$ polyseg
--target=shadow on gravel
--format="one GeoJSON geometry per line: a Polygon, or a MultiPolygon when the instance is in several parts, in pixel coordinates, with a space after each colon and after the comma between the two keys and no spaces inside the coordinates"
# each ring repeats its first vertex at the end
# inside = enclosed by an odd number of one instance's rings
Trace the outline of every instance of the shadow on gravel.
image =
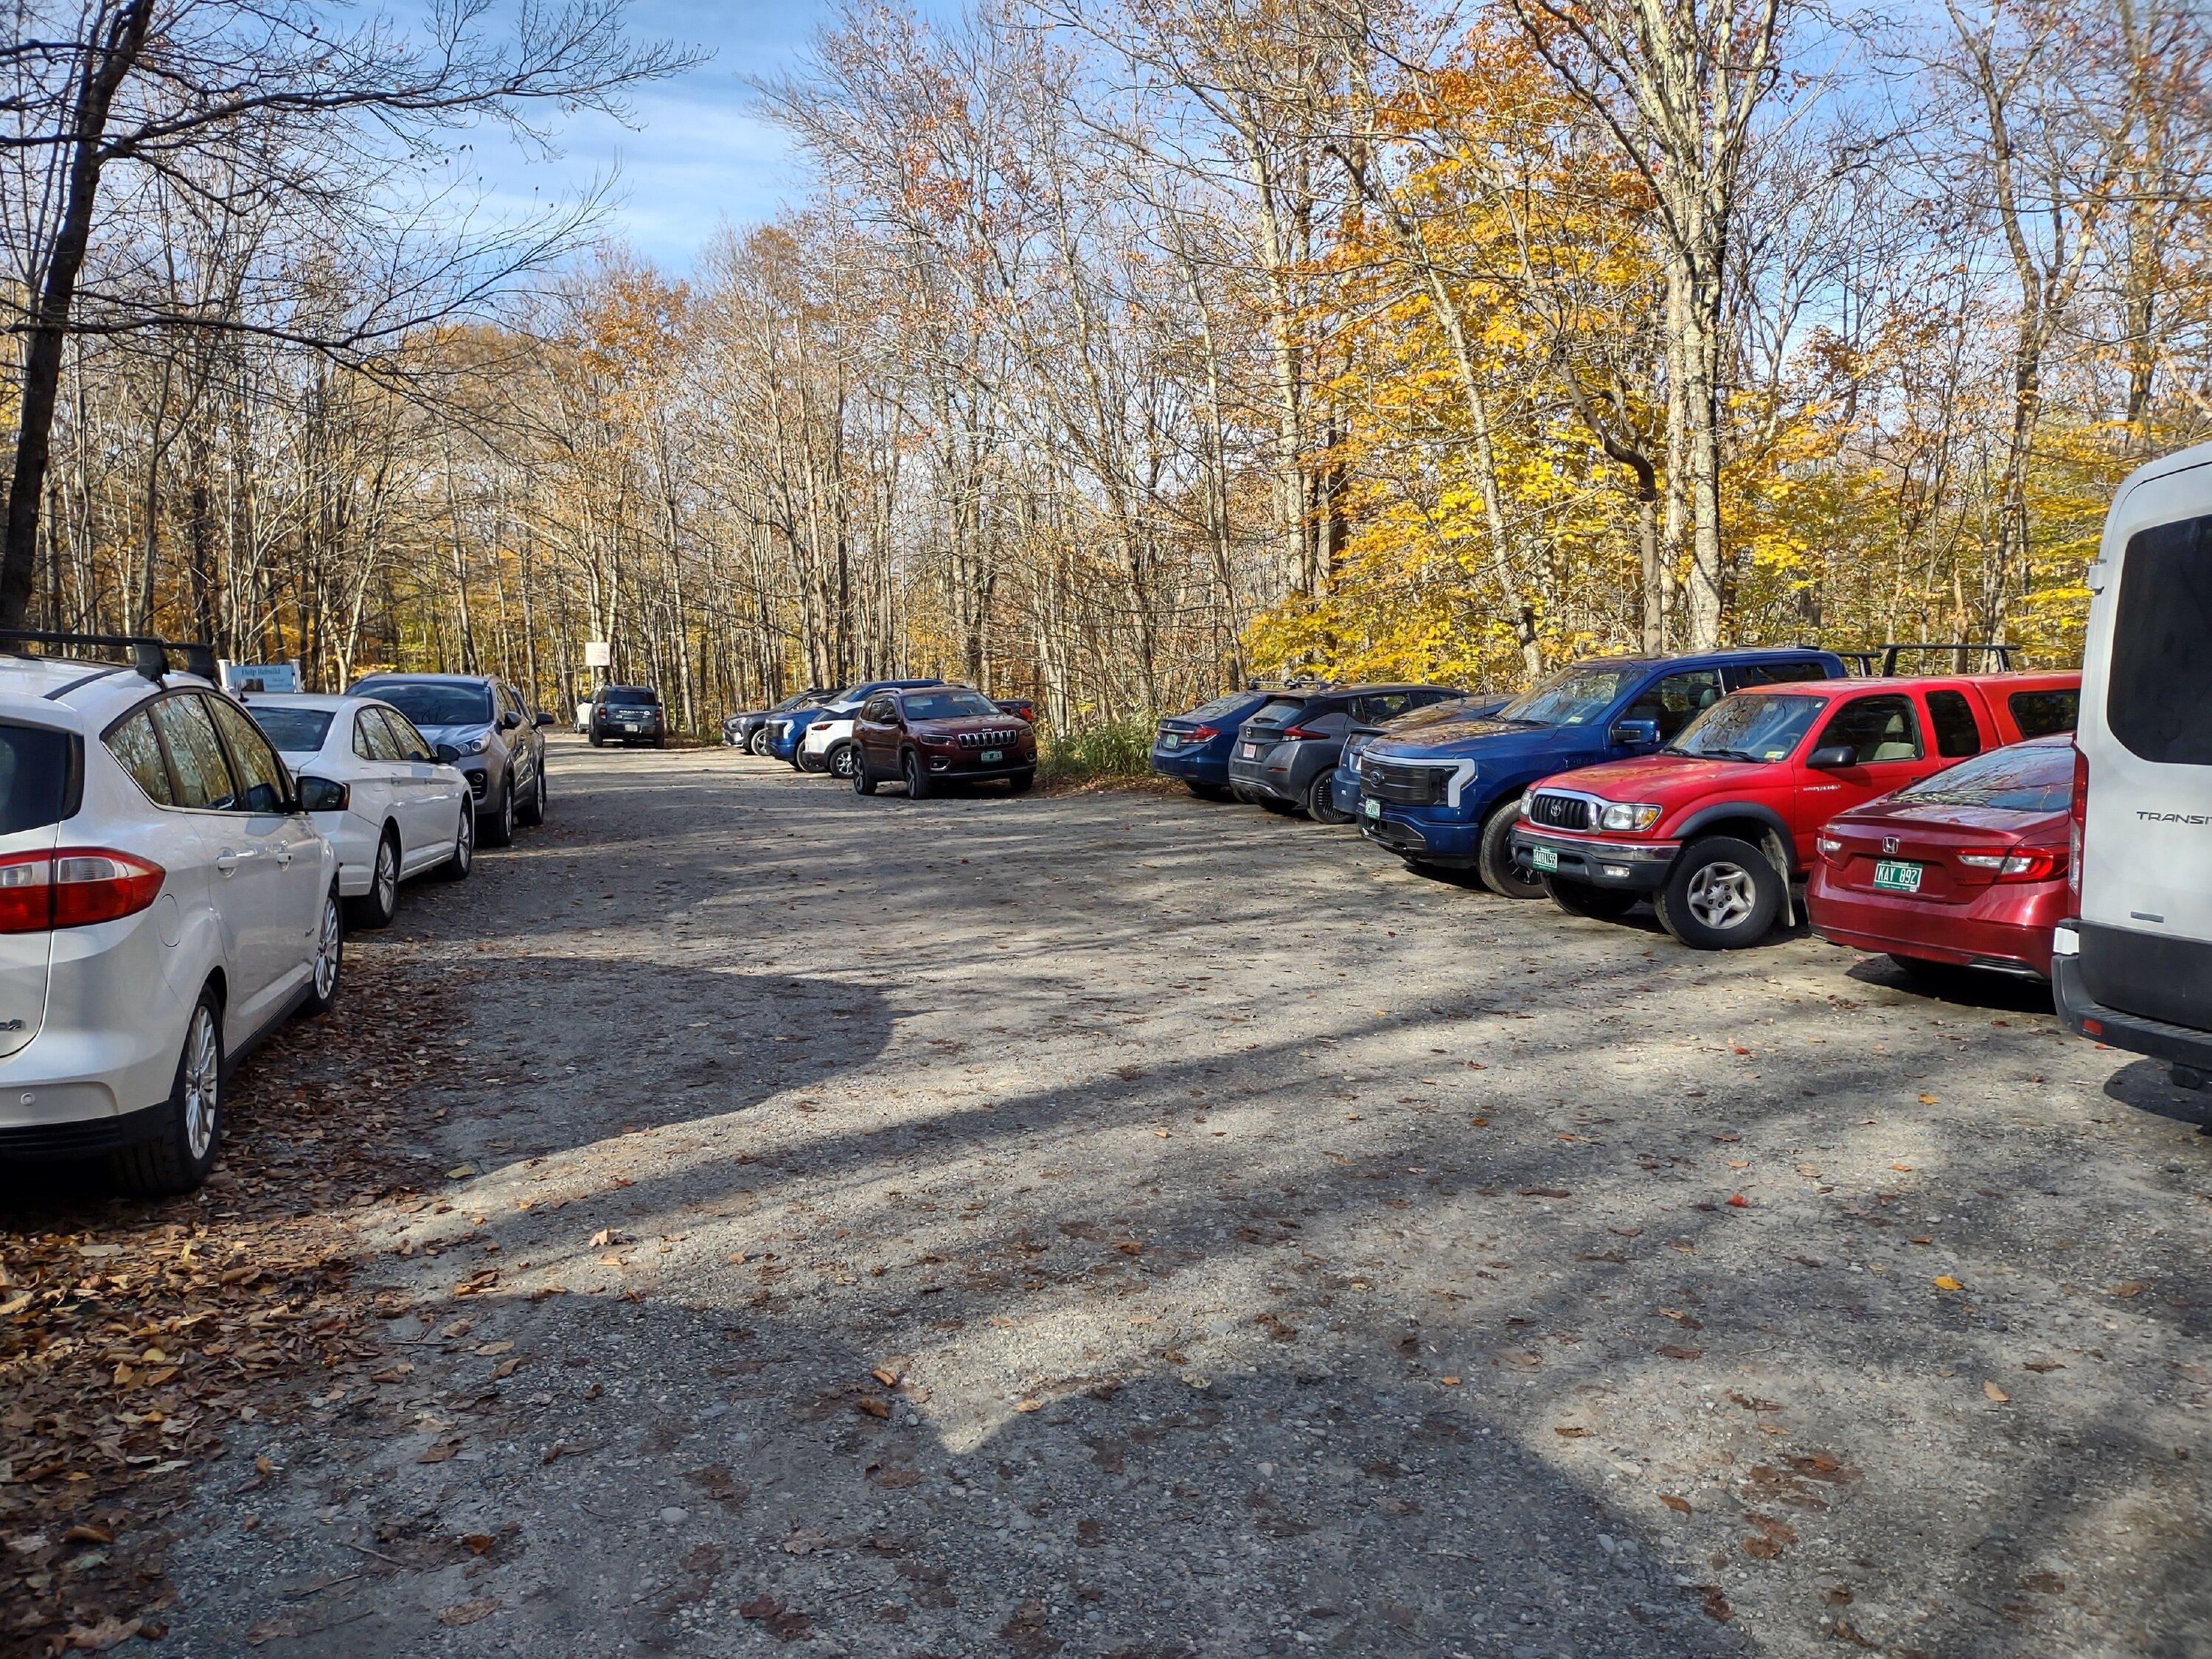
{"type": "Polygon", "coordinates": [[[2105,1085],[2105,1096],[2118,1103],[2178,1122],[2195,1124],[2212,1133],[2212,1091],[2186,1091],[2173,1084],[2165,1064],[2140,1059],[2116,1072],[2105,1085]]]}

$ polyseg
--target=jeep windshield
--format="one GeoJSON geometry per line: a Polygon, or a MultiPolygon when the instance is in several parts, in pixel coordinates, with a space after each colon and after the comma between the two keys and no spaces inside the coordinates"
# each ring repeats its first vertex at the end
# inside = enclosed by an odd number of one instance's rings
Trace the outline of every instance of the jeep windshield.
{"type": "Polygon", "coordinates": [[[1507,723],[1545,726],[1586,725],[1600,717],[1614,702],[1624,685],[1626,673],[1620,669],[1572,668],[1559,672],[1489,717],[1507,723]]]}
{"type": "Polygon", "coordinates": [[[971,691],[910,693],[902,697],[902,707],[908,720],[931,720],[981,716],[1001,717],[1005,712],[980,694],[971,691]]]}
{"type": "Polygon", "coordinates": [[[1697,757],[1763,763],[1784,760],[1828,704],[1826,699],[1805,696],[1744,692],[1724,697],[1692,720],[1662,752],[1697,757]]]}
{"type": "Polygon", "coordinates": [[[426,682],[370,682],[356,688],[357,693],[375,697],[395,707],[418,727],[489,725],[493,720],[492,699],[488,690],[479,685],[426,682]]]}

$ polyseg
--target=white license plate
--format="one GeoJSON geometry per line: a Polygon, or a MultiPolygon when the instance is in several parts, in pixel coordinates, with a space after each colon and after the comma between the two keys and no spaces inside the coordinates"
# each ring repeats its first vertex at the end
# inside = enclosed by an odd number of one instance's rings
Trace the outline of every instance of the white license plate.
{"type": "Polygon", "coordinates": [[[1240,751],[1242,757],[1249,759],[1257,757],[1259,753],[1259,745],[1249,743],[1240,745],[1240,751]]]}
{"type": "Polygon", "coordinates": [[[1559,856],[1556,850],[1547,847],[1537,846],[1530,848],[1530,860],[1532,867],[1540,872],[1556,872],[1559,866],[1559,856]]]}
{"type": "Polygon", "coordinates": [[[1174,750],[1180,747],[1182,740],[1179,736],[1173,734],[1164,734],[1160,739],[1160,746],[1166,750],[1174,750]]]}
{"type": "Polygon", "coordinates": [[[1917,892],[1921,884],[1923,867],[1917,863],[1891,860],[1879,860],[1875,866],[1873,885],[1878,890],[1911,893],[1917,892]]]}
{"type": "Polygon", "coordinates": [[[1003,750],[993,749],[982,750],[980,758],[985,763],[994,763],[1002,759],[1003,750]]]}

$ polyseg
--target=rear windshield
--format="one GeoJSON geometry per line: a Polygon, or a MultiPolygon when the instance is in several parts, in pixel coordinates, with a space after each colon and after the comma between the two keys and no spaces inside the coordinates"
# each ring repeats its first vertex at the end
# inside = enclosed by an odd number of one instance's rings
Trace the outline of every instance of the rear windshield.
{"type": "Polygon", "coordinates": [[[69,734],[56,730],[0,723],[0,836],[45,828],[59,822],[64,815],[71,779],[71,739],[69,734]]]}
{"type": "Polygon", "coordinates": [[[1581,726],[1598,719],[1613,703],[1622,689],[1625,675],[1622,670],[1587,668],[1563,670],[1498,711],[1498,719],[1540,726],[1581,726]]]}
{"type": "Polygon", "coordinates": [[[1249,719],[1253,723],[1265,725],[1279,725],[1292,722],[1307,706],[1304,699],[1279,699],[1270,700],[1249,719]]]}
{"type": "Polygon", "coordinates": [[[2212,653],[2205,647],[2212,635],[2212,516],[2143,530],[2130,539],[2124,553],[2112,643],[2106,718],[2114,736],[2134,755],[2154,763],[2212,765],[2212,653]]]}
{"type": "Polygon", "coordinates": [[[1896,798],[1929,804],[2052,813],[2066,810],[2070,805],[2074,773],[2074,750],[2069,744],[2026,742],[1987,752],[1898,791],[1896,798]]]}
{"type": "Polygon", "coordinates": [[[451,684],[368,682],[355,689],[362,695],[373,696],[398,708],[418,726],[441,726],[489,724],[493,718],[492,699],[488,690],[479,686],[451,684]]]}
{"type": "Polygon", "coordinates": [[[650,707],[657,706],[659,700],[657,692],[646,689],[615,687],[607,689],[604,694],[603,702],[610,706],[650,707]]]}
{"type": "Polygon", "coordinates": [[[2074,732],[2078,723],[2079,690],[2073,688],[2046,690],[2013,692],[2007,701],[2009,711],[2024,739],[2074,732]]]}
{"type": "Polygon", "coordinates": [[[274,708],[249,705],[249,714],[273,745],[280,751],[303,753],[320,750],[333,716],[330,712],[313,709],[274,708]]]}
{"type": "Polygon", "coordinates": [[[1233,714],[1249,700],[1252,694],[1244,691],[1224,695],[1190,710],[1180,718],[1200,721],[1222,719],[1233,714]]]}
{"type": "Polygon", "coordinates": [[[1814,721],[1830,706],[1826,699],[1810,696],[1743,692],[1723,697],[1692,722],[1668,748],[1668,752],[1711,758],[1767,763],[1784,760],[1814,721]]]}
{"type": "Polygon", "coordinates": [[[975,716],[994,716],[1004,714],[993,702],[973,691],[908,692],[902,700],[905,715],[909,720],[925,720],[975,716]]]}

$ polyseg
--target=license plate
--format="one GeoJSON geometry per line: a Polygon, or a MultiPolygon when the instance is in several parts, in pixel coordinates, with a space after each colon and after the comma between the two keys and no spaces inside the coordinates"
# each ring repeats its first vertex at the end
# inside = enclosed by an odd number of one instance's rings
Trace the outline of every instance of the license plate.
{"type": "Polygon", "coordinates": [[[1179,736],[1173,734],[1164,734],[1160,739],[1160,745],[1163,749],[1174,750],[1180,747],[1182,739],[1179,736]]]}
{"type": "Polygon", "coordinates": [[[1923,866],[1916,863],[1881,860],[1875,864],[1873,884],[1875,890],[1910,893],[1917,892],[1921,884],[1923,866]]]}
{"type": "Polygon", "coordinates": [[[1381,813],[1381,802],[1373,799],[1368,799],[1362,803],[1362,809],[1365,816],[1370,819],[1379,819],[1381,813]]]}
{"type": "Polygon", "coordinates": [[[1559,856],[1556,850],[1547,847],[1536,846],[1530,848],[1530,861],[1532,867],[1540,872],[1555,872],[1559,866],[1559,856]]]}
{"type": "Polygon", "coordinates": [[[981,761],[987,763],[998,762],[1002,759],[1003,750],[994,749],[981,751],[981,761]]]}
{"type": "Polygon", "coordinates": [[[1258,744],[1247,743],[1239,746],[1242,757],[1249,759],[1256,758],[1259,753],[1258,744]]]}

